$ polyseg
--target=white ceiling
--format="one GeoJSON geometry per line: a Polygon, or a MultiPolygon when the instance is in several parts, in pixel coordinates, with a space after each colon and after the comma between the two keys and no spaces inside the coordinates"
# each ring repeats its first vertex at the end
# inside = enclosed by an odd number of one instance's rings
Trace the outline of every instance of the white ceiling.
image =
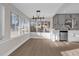
{"type": "Polygon", "coordinates": [[[74,14],[72,13],[76,13],[79,14],[79,3],[68,3],[64,4],[58,12],[59,13],[67,13],[65,14],[69,13],[67,14],[71,13],[74,14]]]}
{"type": "Polygon", "coordinates": [[[64,3],[13,3],[13,5],[26,15],[26,16],[31,17],[34,15],[36,15],[36,10],[40,10],[41,11],[40,16],[51,17],[52,17],[63,4],[64,3]]]}

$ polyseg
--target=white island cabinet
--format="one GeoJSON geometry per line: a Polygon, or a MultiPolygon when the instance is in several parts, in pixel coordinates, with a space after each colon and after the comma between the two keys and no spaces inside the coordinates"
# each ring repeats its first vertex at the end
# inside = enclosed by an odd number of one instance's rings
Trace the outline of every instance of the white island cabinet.
{"type": "Polygon", "coordinates": [[[68,33],[68,42],[79,42],[79,30],[69,30],[68,33]]]}

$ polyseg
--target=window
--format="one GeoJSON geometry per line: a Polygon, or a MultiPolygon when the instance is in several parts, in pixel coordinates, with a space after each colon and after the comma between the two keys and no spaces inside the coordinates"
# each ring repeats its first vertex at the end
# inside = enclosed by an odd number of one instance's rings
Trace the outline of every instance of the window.
{"type": "Polygon", "coordinates": [[[29,23],[28,19],[20,17],[19,22],[19,30],[21,35],[26,34],[28,33],[29,23]]]}
{"type": "Polygon", "coordinates": [[[19,35],[16,34],[18,34],[18,30],[19,20],[17,15],[12,13],[11,14],[11,37],[15,37],[19,35]]]}
{"type": "Polygon", "coordinates": [[[36,22],[34,21],[30,21],[30,32],[36,32],[36,22]]]}
{"type": "Polygon", "coordinates": [[[28,19],[22,16],[17,15],[13,13],[11,13],[11,38],[15,37],[29,33],[28,32],[29,27],[29,23],[28,19]]]}
{"type": "Polygon", "coordinates": [[[29,30],[29,20],[25,18],[24,21],[24,33],[27,34],[28,34],[29,30]]]}

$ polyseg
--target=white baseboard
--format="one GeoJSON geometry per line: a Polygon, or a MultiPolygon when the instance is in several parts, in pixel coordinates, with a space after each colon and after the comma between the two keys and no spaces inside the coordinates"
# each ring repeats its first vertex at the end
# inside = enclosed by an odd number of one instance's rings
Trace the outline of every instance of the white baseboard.
{"type": "Polygon", "coordinates": [[[4,56],[8,56],[9,55],[18,48],[24,43],[31,38],[29,37],[30,38],[25,38],[27,39],[23,41],[18,45],[13,48],[3,55],[4,56]]]}

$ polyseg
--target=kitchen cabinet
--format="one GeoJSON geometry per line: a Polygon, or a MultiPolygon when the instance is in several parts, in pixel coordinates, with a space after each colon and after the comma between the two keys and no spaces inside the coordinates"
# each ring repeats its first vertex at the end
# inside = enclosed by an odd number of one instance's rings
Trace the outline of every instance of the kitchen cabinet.
{"type": "Polygon", "coordinates": [[[59,25],[58,27],[59,23],[58,15],[57,15],[53,17],[53,27],[54,29],[58,29],[59,25]]]}
{"type": "Polygon", "coordinates": [[[57,30],[79,30],[79,14],[56,14],[53,18],[53,28],[57,30]]]}
{"type": "Polygon", "coordinates": [[[73,14],[72,17],[72,25],[74,30],[79,30],[79,14],[73,14]]]}
{"type": "Polygon", "coordinates": [[[65,15],[63,14],[58,14],[54,16],[53,21],[53,28],[57,30],[65,30],[66,29],[64,23],[65,25],[65,15]]]}
{"type": "Polygon", "coordinates": [[[64,27],[65,17],[65,15],[58,15],[59,25],[58,23],[59,30],[64,30],[65,28],[64,29],[65,25],[64,27]]]}
{"type": "Polygon", "coordinates": [[[79,42],[79,31],[77,30],[69,30],[68,33],[68,42],[79,42]]]}

